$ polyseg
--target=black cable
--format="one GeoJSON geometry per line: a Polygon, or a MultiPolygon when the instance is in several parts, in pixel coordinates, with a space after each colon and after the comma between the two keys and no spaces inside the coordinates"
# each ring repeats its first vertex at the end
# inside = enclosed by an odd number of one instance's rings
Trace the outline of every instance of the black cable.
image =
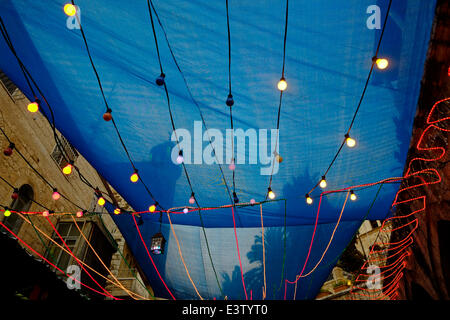
{"type": "MultiPolygon", "coordinates": [[[[360,98],[349,127],[346,133],[345,137],[348,135],[353,125],[361,105],[367,89],[376,62],[376,58],[379,52],[380,47],[381,43],[385,30],[386,24],[388,19],[391,6],[393,0],[390,0],[387,9],[382,29],[376,50],[375,55],[372,59],[371,67],[360,98]]],[[[346,141],[345,138],[327,169],[325,175],[327,174],[336,160],[342,149],[346,141]]],[[[315,190],[320,182],[312,188],[308,194],[315,190]]]]}
{"type": "MultiPolygon", "coordinates": [[[[162,30],[168,47],[174,62],[184,82],[189,95],[192,101],[197,108],[202,121],[204,127],[206,131],[205,131],[208,135],[208,140],[211,147],[221,174],[230,199],[230,203],[232,203],[233,199],[231,195],[230,189],[225,176],[220,162],[217,157],[215,150],[208,132],[208,128],[202,112],[200,107],[198,103],[195,99],[192,93],[188,84],[185,76],[179,65],[168,39],[167,34],[164,27],[154,6],[152,1],[150,0],[150,4],[156,17],[159,24],[162,30]]],[[[238,218],[239,220],[239,215],[238,218]]]]}
{"type": "MultiPolygon", "coordinates": [[[[197,197],[193,197],[198,208],[198,212],[202,230],[205,238],[205,242],[207,247],[208,253],[213,271],[215,275],[218,286],[223,296],[224,296],[217,274],[212,258],[207,237],[201,212],[201,208],[198,202],[197,197]]],[[[163,85],[166,97],[170,119],[173,131],[175,135],[178,148],[181,151],[179,144],[178,136],[176,134],[176,129],[171,108],[170,99],[166,83],[164,81],[163,85]]],[[[148,9],[152,27],[152,31],[154,36],[158,58],[159,56],[159,48],[157,44],[157,40],[156,33],[154,26],[153,17],[150,2],[152,0],[147,0],[148,5],[148,9]]],[[[184,167],[183,168],[186,178],[192,194],[194,195],[193,188],[184,161],[180,164],[184,167]]],[[[158,59],[161,72],[161,74],[164,74],[162,64],[160,59],[158,59]]]]}
{"type": "MultiPolygon", "coordinates": [[[[102,97],[104,101],[107,113],[112,111],[107,102],[101,82],[100,77],[98,73],[92,58],[84,31],[77,15],[76,17],[79,23],[81,33],[89,59],[92,68],[96,77],[102,97]]],[[[133,169],[136,172],[136,168],[129,152],[124,142],[114,118],[112,118],[112,122],[120,142],[133,169]]],[[[139,176],[139,180],[143,185],[146,191],[152,199],[154,203],[157,203],[163,210],[163,207],[158,203],[148,187],[141,176],[139,176]]],[[[71,0],[72,5],[76,6],[74,2],[75,1],[71,0]]]]}

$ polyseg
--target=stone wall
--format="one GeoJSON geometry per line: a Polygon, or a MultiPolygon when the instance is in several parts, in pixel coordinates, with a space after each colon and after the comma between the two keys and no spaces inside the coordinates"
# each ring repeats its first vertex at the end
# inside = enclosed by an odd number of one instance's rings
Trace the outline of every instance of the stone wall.
{"type": "MultiPolygon", "coordinates": [[[[450,299],[450,266],[449,262],[450,240],[448,236],[450,232],[450,191],[449,183],[450,175],[450,157],[448,151],[449,133],[434,129],[424,138],[422,145],[430,147],[442,147],[446,149],[446,155],[438,161],[414,163],[414,171],[429,168],[437,169],[442,179],[440,183],[413,189],[400,195],[400,200],[426,195],[426,210],[414,215],[418,220],[418,227],[413,234],[414,243],[411,248],[412,255],[407,258],[407,265],[398,290],[399,298],[412,300],[419,299],[450,299]]],[[[434,24],[422,81],[422,85],[407,162],[418,156],[428,158],[435,156],[434,152],[419,152],[416,148],[417,143],[426,126],[427,117],[434,103],[439,100],[450,96],[450,9],[448,1],[438,0],[434,24]]],[[[422,208],[422,204],[419,201],[415,201],[406,206],[397,207],[397,215],[403,215],[422,208]]],[[[434,119],[450,117],[450,104],[440,106],[434,115],[434,119]]],[[[394,232],[392,236],[392,241],[400,241],[412,229],[410,227],[394,232]]],[[[438,124],[440,128],[450,129],[450,122],[446,121],[438,124]]],[[[434,180],[433,176],[425,180],[434,180]]],[[[408,222],[402,219],[402,223],[408,222]]]]}
{"type": "MultiPolygon", "coordinates": [[[[93,190],[81,181],[74,171],[69,177],[63,174],[59,165],[51,156],[56,144],[51,127],[41,113],[31,113],[27,111],[28,100],[18,89],[9,92],[0,80],[0,126],[19,150],[36,170],[40,173],[54,186],[74,203],[83,208],[90,210],[95,203],[93,190]]],[[[15,151],[10,157],[3,156],[3,151],[9,144],[6,138],[0,133],[0,176],[17,188],[25,184],[29,185],[33,190],[34,200],[56,212],[76,212],[80,209],[62,198],[56,201],[51,198],[52,190],[26,163],[15,151]]],[[[126,247],[124,239],[108,214],[102,214],[103,221],[107,231],[99,221],[98,217],[87,217],[76,220],[83,221],[93,221],[105,234],[110,233],[129,260],[129,264],[136,265],[133,256],[126,247]]],[[[45,246],[50,241],[41,235],[42,241],[31,225],[25,221],[20,228],[17,235],[38,252],[45,255],[45,246]]],[[[122,257],[116,252],[113,257],[110,268],[117,278],[133,278],[126,281],[126,286],[138,291],[144,297],[149,297],[147,290],[140,285],[136,285],[136,281],[120,263],[122,257]]],[[[98,173],[80,154],[75,160],[75,164],[90,183],[103,191],[107,191],[98,173]]],[[[0,181],[0,205],[10,207],[13,201],[11,197],[13,190],[5,181],[0,181]]],[[[34,225],[51,237],[53,230],[49,223],[41,216],[30,216],[34,225]]],[[[133,209],[109,186],[113,195],[123,209],[133,209]]],[[[53,224],[64,221],[74,222],[71,217],[49,217],[53,224]]],[[[32,203],[28,211],[33,212],[41,212],[45,210],[36,203],[32,203]]],[[[114,289],[114,294],[120,296],[128,296],[123,290],[114,289]]],[[[144,280],[136,269],[137,277],[140,281],[144,280]]],[[[0,221],[4,221],[5,217],[1,212],[0,221]]],[[[9,260],[15,257],[1,257],[9,260]]],[[[112,290],[114,286],[107,287],[112,290]]],[[[147,284],[148,290],[152,290],[147,284]]],[[[98,208],[94,211],[102,210],[98,208]]],[[[88,230],[83,229],[83,233],[88,230]]]]}

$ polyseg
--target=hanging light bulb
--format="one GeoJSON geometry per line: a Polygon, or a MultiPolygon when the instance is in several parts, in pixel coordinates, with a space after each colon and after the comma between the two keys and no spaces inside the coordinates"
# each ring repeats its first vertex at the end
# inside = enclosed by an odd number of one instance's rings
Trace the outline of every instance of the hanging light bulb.
{"type": "Polygon", "coordinates": [[[53,190],[52,197],[52,199],[56,201],[60,199],[61,195],[60,194],[55,187],[53,190]]]}
{"type": "Polygon", "coordinates": [[[12,194],[11,193],[11,197],[13,200],[17,200],[19,197],[19,190],[16,188],[14,188],[14,190],[12,194]]]}
{"type": "Polygon", "coordinates": [[[353,202],[354,201],[358,198],[357,197],[353,190],[350,190],[350,198],[353,202]]]}
{"type": "Polygon", "coordinates": [[[353,148],[356,144],[356,140],[350,137],[348,133],[346,133],[345,136],[345,140],[348,147],[353,148]]]}
{"type": "Polygon", "coordinates": [[[164,85],[165,81],[165,75],[166,74],[162,73],[156,78],[156,83],[159,87],[160,86],[164,85]]]}
{"type": "Polygon", "coordinates": [[[131,182],[136,183],[139,179],[138,171],[139,170],[135,169],[133,174],[130,177],[131,182]]]}
{"type": "Polygon", "coordinates": [[[191,204],[194,204],[195,203],[195,199],[193,191],[189,200],[190,205],[191,204]]]}
{"type": "Polygon", "coordinates": [[[229,169],[232,171],[234,171],[236,167],[234,160],[234,157],[233,160],[232,158],[229,166],[229,169]]]}
{"type": "Polygon", "coordinates": [[[322,178],[319,184],[319,185],[321,188],[325,188],[327,187],[327,183],[325,177],[326,176],[322,176],[322,178]]]}
{"type": "Polygon", "coordinates": [[[226,105],[230,107],[234,105],[234,100],[232,94],[230,93],[227,98],[226,101],[226,105]]]}
{"type": "Polygon", "coordinates": [[[76,213],[76,217],[81,218],[84,214],[84,212],[83,211],[79,211],[77,212],[76,213]]]}
{"type": "Polygon", "coordinates": [[[49,212],[50,211],[46,210],[42,212],[42,214],[44,217],[48,217],[49,216],[49,212]]]}
{"type": "Polygon", "coordinates": [[[281,77],[281,78],[278,83],[277,86],[280,91],[282,91],[286,90],[287,86],[287,83],[284,77],[281,77]]]}
{"type": "Polygon", "coordinates": [[[309,194],[306,194],[305,196],[307,204],[310,205],[313,203],[313,199],[311,198],[309,194]]]}
{"type": "Polygon", "coordinates": [[[28,104],[27,106],[27,110],[32,113],[36,113],[39,110],[40,102],[38,99],[35,99],[35,101],[28,104]]]}
{"type": "Polygon", "coordinates": [[[11,215],[11,211],[7,208],[5,208],[4,215],[6,217],[10,216],[11,215]]]}
{"type": "Polygon", "coordinates": [[[66,4],[63,9],[64,9],[64,13],[69,16],[74,16],[76,13],[76,7],[74,5],[70,4],[66,4]]]}
{"type": "Polygon", "coordinates": [[[4,150],[4,155],[6,156],[10,156],[13,152],[13,150],[15,147],[14,143],[10,143],[8,147],[5,149],[4,150]]]}
{"type": "Polygon", "coordinates": [[[65,166],[64,167],[62,170],[63,174],[68,175],[70,175],[72,172],[73,167],[72,164],[68,163],[70,164],[68,164],[65,166]]]}
{"type": "Polygon", "coordinates": [[[276,159],[279,164],[280,163],[284,160],[283,159],[278,153],[276,156],[276,159]]]}
{"type": "Polygon", "coordinates": [[[106,121],[110,121],[112,119],[112,115],[111,113],[112,111],[109,107],[106,112],[103,115],[103,119],[106,121]]]}
{"type": "Polygon", "coordinates": [[[184,208],[183,211],[183,213],[187,214],[189,212],[188,208],[184,208]]]}
{"type": "Polygon", "coordinates": [[[256,200],[255,202],[255,199],[252,198],[250,201],[250,204],[253,204],[251,205],[255,204],[256,200]]]}
{"type": "Polygon", "coordinates": [[[183,163],[184,159],[183,155],[183,151],[181,150],[180,149],[179,154],[176,160],[178,164],[179,164],[183,163]]]}
{"type": "Polygon", "coordinates": [[[104,205],[106,202],[104,198],[103,197],[99,197],[97,203],[99,206],[104,206],[104,205]]]}
{"type": "Polygon", "coordinates": [[[389,64],[389,61],[385,58],[381,58],[373,57],[372,61],[373,60],[375,62],[378,69],[383,70],[387,68],[389,64]]]}
{"type": "Polygon", "coordinates": [[[149,208],[149,212],[153,213],[156,209],[156,205],[154,204],[152,204],[149,208]]]}
{"type": "Polygon", "coordinates": [[[237,196],[236,192],[233,192],[233,197],[234,203],[239,203],[239,200],[237,196]]]}
{"type": "Polygon", "coordinates": [[[121,209],[119,208],[115,208],[114,213],[115,214],[117,215],[121,213],[121,209]]]}
{"type": "Polygon", "coordinates": [[[273,200],[275,198],[275,194],[269,186],[268,191],[268,197],[273,200]]]}

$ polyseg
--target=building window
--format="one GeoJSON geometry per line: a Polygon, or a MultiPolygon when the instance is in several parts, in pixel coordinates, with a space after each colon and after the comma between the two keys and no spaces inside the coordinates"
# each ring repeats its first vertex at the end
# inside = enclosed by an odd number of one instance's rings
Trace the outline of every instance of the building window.
{"type": "MultiPolygon", "coordinates": [[[[11,210],[19,212],[27,212],[31,206],[34,195],[33,189],[30,185],[26,184],[20,187],[18,192],[19,196],[16,200],[13,201],[10,207],[11,210]]],[[[16,234],[17,234],[24,220],[16,214],[12,214],[4,219],[3,223],[9,228],[16,234]]]]}
{"type": "Polygon", "coordinates": [[[379,220],[377,220],[371,221],[373,220],[369,221],[371,225],[372,228],[375,229],[379,227],[380,225],[379,220]]]}
{"type": "MultiPolygon", "coordinates": [[[[56,228],[59,234],[66,244],[69,249],[74,253],[80,234],[77,228],[73,222],[62,222],[57,224],[56,228]]],[[[69,265],[71,261],[72,256],[68,253],[63,250],[54,243],[50,242],[48,247],[48,251],[46,255],[48,259],[58,266],[61,270],[66,270],[69,265]]],[[[67,249],[56,232],[54,232],[52,236],[53,240],[64,248],[67,249]]],[[[79,223],[79,227],[82,231],[83,226],[83,222],[79,223]]]]}
{"type": "Polygon", "coordinates": [[[0,70],[0,81],[4,86],[9,94],[12,96],[16,90],[17,88],[17,87],[7,76],[4,72],[0,70]]]}
{"type": "Polygon", "coordinates": [[[65,167],[68,163],[68,161],[72,161],[74,162],[78,156],[79,155],[75,148],[70,144],[64,136],[60,135],[59,134],[60,147],[57,147],[59,146],[55,144],[55,146],[51,154],[51,156],[61,169],[65,167]],[[63,150],[64,154],[61,152],[63,150]]]}

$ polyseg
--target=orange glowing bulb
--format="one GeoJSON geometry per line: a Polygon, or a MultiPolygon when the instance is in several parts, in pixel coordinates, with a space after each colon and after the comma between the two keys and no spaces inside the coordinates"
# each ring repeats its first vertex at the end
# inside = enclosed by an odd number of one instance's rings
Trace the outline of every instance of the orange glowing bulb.
{"type": "Polygon", "coordinates": [[[64,7],[64,11],[66,15],[70,16],[74,16],[76,13],[76,7],[74,5],[70,4],[66,4],[64,7]]]}
{"type": "Polygon", "coordinates": [[[375,61],[378,68],[378,69],[382,70],[387,68],[389,64],[388,60],[384,58],[377,58],[376,61],[375,61]]]}
{"type": "Polygon", "coordinates": [[[156,209],[156,207],[154,204],[149,207],[149,212],[153,213],[156,209]]]}
{"type": "Polygon", "coordinates": [[[138,176],[137,172],[134,172],[130,177],[131,182],[135,183],[139,180],[139,176],[138,176]]]}
{"type": "Polygon", "coordinates": [[[28,104],[27,108],[29,112],[34,113],[38,111],[39,109],[39,104],[36,102],[32,102],[28,104]]]}
{"type": "Polygon", "coordinates": [[[104,206],[105,202],[105,199],[103,197],[99,197],[97,202],[99,206],[104,206]]]}
{"type": "Polygon", "coordinates": [[[62,170],[65,175],[70,175],[72,172],[72,168],[74,167],[70,164],[68,164],[62,169],[64,170],[62,170]]]}
{"type": "Polygon", "coordinates": [[[121,212],[120,208],[116,208],[114,211],[114,214],[118,215],[118,214],[122,213],[121,212]]]}

